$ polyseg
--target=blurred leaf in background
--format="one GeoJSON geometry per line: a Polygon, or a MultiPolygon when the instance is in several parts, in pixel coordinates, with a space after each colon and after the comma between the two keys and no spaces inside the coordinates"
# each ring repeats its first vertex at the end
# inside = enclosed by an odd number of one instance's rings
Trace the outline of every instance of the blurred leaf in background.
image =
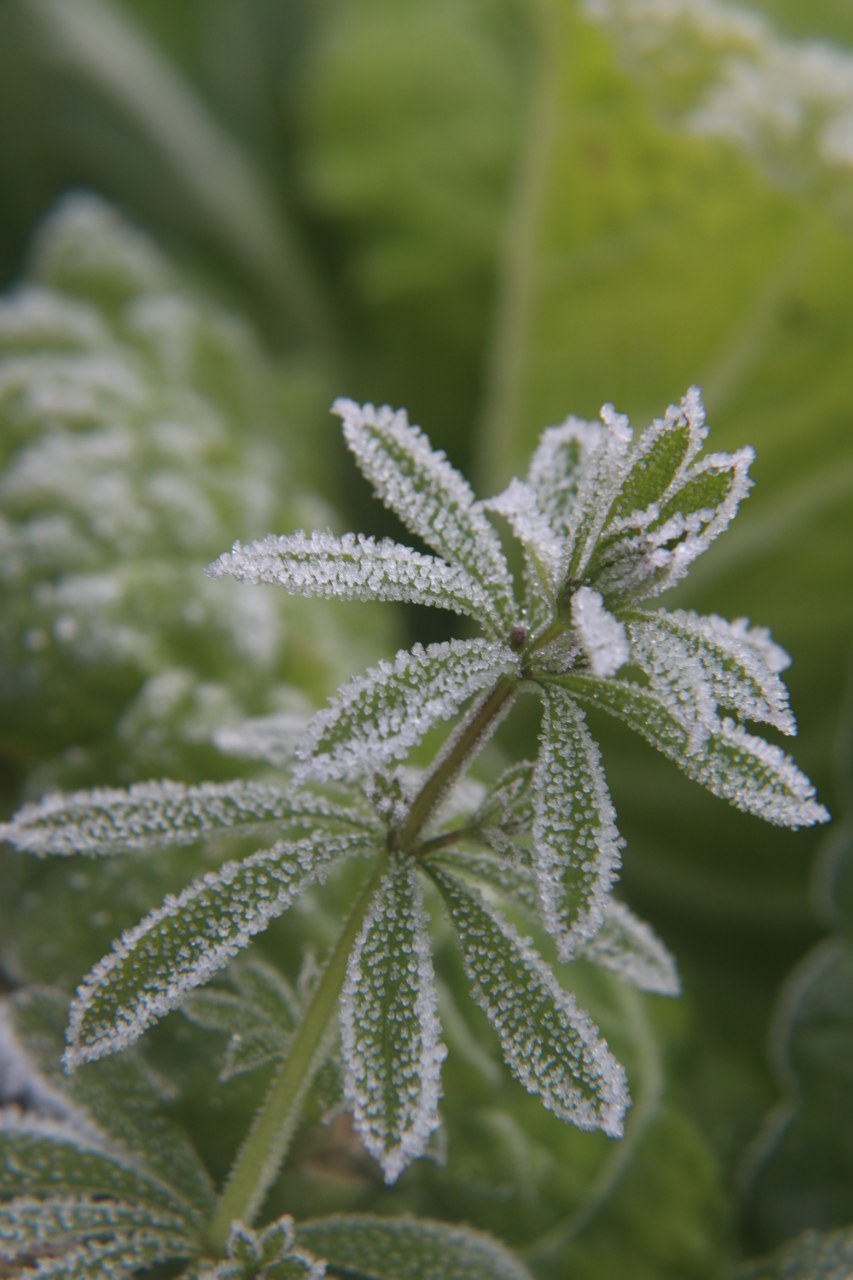
{"type": "MultiPolygon", "coordinates": [[[[151,658],[91,687],[51,662],[34,683],[21,734],[6,749],[16,787],[23,770],[97,741],[103,758],[119,740],[125,769],[153,771],[167,743],[148,739],[128,709],[161,670],[181,669],[193,688],[216,686],[211,716],[274,710],[277,682],[293,681],[318,702],[336,683],[351,635],[324,614],[321,634],[336,652],[305,670],[287,644],[265,664],[236,653],[227,623],[198,630],[191,617],[210,589],[190,572],[237,538],[296,525],[315,490],[344,513],[325,522],[387,533],[360,489],[348,487],[327,406],[338,393],[405,405],[463,470],[473,461],[479,493],[495,492],[520,467],[545,424],[613,402],[640,426],[694,382],[702,386],[717,449],[756,446],[755,488],[735,528],[707,555],[676,603],[767,626],[794,658],[789,685],[801,729],[796,755],[832,811],[843,809],[833,764],[853,628],[853,291],[853,124],[853,10],[835,0],[667,0],[439,0],[427,6],[408,0],[244,0],[8,0],[0,9],[0,272],[18,279],[30,227],[69,187],[95,190],[155,240],[165,273],[155,288],[185,300],[210,338],[224,309],[259,328],[247,377],[243,356],[209,359],[188,376],[223,435],[193,463],[193,485],[213,513],[209,546],[200,521],[170,518],[133,542],[134,564],[159,564],[174,594],[154,585],[122,595],[118,614],[142,627],[151,658]],[[85,720],[71,715],[57,734],[40,693],[85,690],[85,720]],[[240,525],[237,492],[253,474],[263,490],[256,528],[240,525]],[[152,592],[161,605],[182,595],[191,615],[151,611],[152,592]]],[[[512,1238],[543,1277],[646,1276],[654,1280],[725,1276],[729,1257],[766,1250],[799,1229],[843,1224],[848,1203],[853,1132],[834,1124],[831,1159],[813,1156],[815,1084],[741,1203],[737,1177],[744,1151],[780,1092],[765,1051],[778,986],[821,933],[807,888],[819,837],[778,832],[731,812],[603,723],[598,726],[629,853],[622,890],[677,954],[687,992],[677,1009],[602,1010],[613,993],[588,1000],[634,1072],[636,1106],[623,1147],[604,1150],[532,1113],[521,1091],[496,1085],[478,1023],[448,974],[448,1001],[470,1054],[450,1054],[447,1168],[411,1170],[393,1192],[380,1192],[347,1145],[309,1147],[285,1191],[323,1208],[407,1207],[464,1218],[512,1238]]],[[[116,306],[86,288],[80,296],[100,326],[97,350],[119,354],[146,377],[145,433],[133,448],[134,509],[151,513],[151,479],[165,464],[153,445],[152,377],[175,389],[168,361],[116,306]]],[[[26,450],[56,440],[45,417],[27,442],[3,425],[4,511],[26,450]]],[[[75,496],[45,493],[39,515],[91,505],[102,462],[75,496]]],[[[175,770],[192,776],[200,751],[176,734],[168,746],[175,770]]],[[[796,1079],[820,1081],[831,1055],[803,1047],[796,1079]]],[[[301,618],[276,623],[315,655],[317,635],[301,618]]],[[[41,962],[81,973],[70,937],[41,962]]],[[[804,996],[791,1020],[791,1046],[802,1045],[811,1005],[804,996]]],[[[388,640],[369,622],[362,642],[375,654],[388,640]]],[[[13,536],[36,510],[8,509],[13,536]]],[[[237,588],[222,610],[252,608],[237,588]]],[[[846,1007],[848,986],[835,984],[832,1008],[846,1007]]],[[[15,623],[16,643],[45,620],[15,623]]],[[[44,570],[48,584],[68,569],[54,559],[44,570]]],[[[44,609],[35,591],[14,607],[44,609]]],[[[37,660],[13,645],[11,663],[37,660]]]]}

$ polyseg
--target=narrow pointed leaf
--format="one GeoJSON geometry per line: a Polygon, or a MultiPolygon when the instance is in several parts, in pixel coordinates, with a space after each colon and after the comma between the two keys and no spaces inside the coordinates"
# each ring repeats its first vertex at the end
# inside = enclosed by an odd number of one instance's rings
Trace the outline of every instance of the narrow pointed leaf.
{"type": "Polygon", "coordinates": [[[503,516],[523,548],[525,559],[525,571],[528,588],[526,599],[529,628],[535,629],[544,622],[553,611],[554,601],[562,579],[566,552],[565,538],[556,533],[538,503],[536,492],[529,484],[514,478],[504,492],[482,504],[483,508],[503,516]]]}
{"type": "Polygon", "coordinates": [[[568,519],[568,534],[570,546],[567,567],[569,577],[577,579],[584,576],[606,523],[609,511],[620,490],[628,463],[631,435],[631,431],[627,418],[616,413],[611,406],[604,406],[601,412],[604,427],[598,444],[589,454],[578,487],[577,497],[568,519]]]}
{"type": "Polygon", "coordinates": [[[540,690],[544,706],[540,754],[535,775],[534,865],[544,925],[555,938],[562,958],[566,960],[581,939],[590,937],[599,929],[610,890],[618,872],[622,842],[615,824],[615,814],[608,792],[597,747],[588,730],[583,714],[565,689],[545,684],[540,690]]]}
{"type": "Polygon", "coordinates": [[[493,1238],[470,1228],[406,1217],[382,1219],[365,1214],[356,1216],[335,1216],[301,1224],[297,1232],[298,1239],[324,1258],[335,1271],[354,1280],[522,1280],[531,1280],[530,1275],[518,1260],[493,1238]]]}
{"type": "Polygon", "coordinates": [[[705,414],[698,388],[689,389],[679,406],[670,406],[663,419],[657,419],[641,434],[632,451],[628,469],[620,493],[610,512],[610,523],[629,517],[634,511],[643,510],[663,499],[675,480],[693,460],[707,437],[705,414]]]}
{"type": "Polygon", "coordinates": [[[577,950],[577,957],[611,970],[621,978],[642,990],[665,995],[677,995],[680,991],[680,983],[674,959],[649,926],[621,903],[611,897],[606,906],[603,924],[596,934],[582,943],[577,950]]]}
{"type": "Polygon", "coordinates": [[[496,681],[502,675],[518,670],[518,658],[508,646],[480,639],[435,644],[425,649],[419,645],[399,652],[393,663],[385,662],[343,685],[329,706],[312,719],[299,750],[298,777],[332,780],[379,772],[395,761],[402,760],[432,726],[450,717],[471,695],[496,681]]]}
{"type": "Polygon", "coordinates": [[[184,1131],[163,1109],[163,1092],[154,1085],[157,1080],[134,1055],[124,1055],[99,1064],[98,1068],[69,1077],[60,1070],[68,1001],[63,993],[30,987],[20,992],[10,1001],[9,1018],[16,1046],[30,1073],[31,1087],[44,1088],[51,1099],[68,1108],[75,1121],[88,1129],[111,1150],[120,1149],[131,1164],[172,1188],[175,1209],[201,1223],[212,1213],[216,1195],[209,1175],[184,1131]]]}
{"type": "Polygon", "coordinates": [[[395,858],[381,884],[351,955],[341,1003],[342,1050],[345,1067],[345,1097],[354,1114],[356,1127],[367,1150],[380,1162],[386,1181],[392,1183],[409,1163],[424,1153],[430,1137],[439,1125],[440,1072],[445,1053],[440,1037],[431,950],[420,884],[412,858],[395,858]]]}
{"type": "MultiPolygon", "coordinates": [[[[204,783],[190,786],[170,781],[137,783],[126,790],[107,788],[48,796],[39,803],[24,806],[10,822],[0,827],[0,836],[25,851],[41,854],[71,854],[107,855],[137,849],[190,844],[210,836],[251,831],[270,823],[295,823],[328,818],[339,812],[325,798],[305,793],[296,793],[254,781],[236,780],[223,783],[204,783]]],[[[357,816],[344,811],[344,817],[357,816]]]]}
{"type": "Polygon", "coordinates": [[[671,708],[652,692],[628,681],[603,681],[577,674],[558,678],[575,696],[620,718],[681,768],[686,775],[740,809],[780,826],[798,828],[829,820],[828,812],[815,798],[814,786],[782,750],[752,735],[730,721],[722,721],[715,730],[709,730],[700,749],[693,749],[691,738],[692,726],[676,716],[671,708]]]}
{"type": "Polygon", "coordinates": [[[578,1007],[572,995],[564,990],[538,954],[502,919],[454,877],[432,866],[430,871],[443,897],[462,950],[464,963],[475,997],[496,1030],[507,1065],[528,1091],[539,1095],[546,1107],[562,1119],[584,1129],[601,1129],[612,1136],[621,1135],[628,1096],[624,1070],[609,1050],[589,1016],[578,1007]]]}
{"type": "Polygon", "coordinates": [[[21,1196],[0,1204],[0,1259],[7,1261],[63,1250],[73,1243],[134,1234],[157,1237],[171,1248],[194,1253],[200,1244],[182,1219],[165,1209],[157,1209],[149,1203],[66,1195],[44,1198],[21,1196]]]}
{"type": "Polygon", "coordinates": [[[154,1229],[135,1233],[117,1233],[102,1241],[93,1240],[73,1246],[58,1256],[48,1255],[17,1273],[21,1280],[128,1280],[158,1263],[192,1255],[196,1251],[180,1238],[154,1229]]]}
{"type": "Polygon", "coordinates": [[[324,877],[337,861],[372,849],[363,836],[333,834],[321,828],[299,841],[282,841],[243,860],[230,863],[196,881],[176,897],[170,898],[116,942],[113,951],[97,964],[80,987],[71,1010],[66,1066],[71,1067],[119,1050],[136,1040],[152,1023],[179,1004],[188,991],[206,981],[276,917],[285,911],[300,892],[324,877]]]}
{"type": "Polygon", "coordinates": [[[853,1272],[853,1228],[844,1227],[833,1230],[809,1230],[786,1244],[771,1256],[741,1265],[734,1274],[734,1280],[847,1280],[853,1272]]]}
{"type": "Polygon", "coordinates": [[[327,532],[315,531],[308,535],[302,532],[281,536],[270,535],[245,546],[235,543],[231,551],[220,556],[207,570],[210,576],[230,575],[244,582],[281,585],[293,593],[311,597],[402,602],[444,608],[476,618],[492,634],[502,633],[501,617],[493,605],[490,592],[463,567],[421,553],[389,539],[378,540],[352,532],[339,538],[327,532]]]}
{"type": "Polygon", "coordinates": [[[537,504],[555,534],[565,536],[569,514],[577,502],[578,488],[589,459],[602,442],[604,428],[600,422],[590,422],[571,416],[562,425],[547,428],[543,433],[531,460],[527,482],[535,496],[537,504]]]}
{"type": "Polygon", "coordinates": [[[367,405],[360,407],[348,400],[338,400],[332,408],[342,417],[344,436],[359,466],[385,505],[395,512],[408,529],[450,563],[459,565],[491,595],[495,610],[506,628],[514,623],[516,611],[510,574],[497,534],[475,502],[474,494],[467,482],[442,453],[433,450],[423,432],[409,424],[405,413],[367,405]]]}
{"type": "Polygon", "coordinates": [[[148,1204],[159,1213],[165,1210],[184,1217],[189,1225],[192,1220],[172,1188],[149,1174],[124,1153],[102,1147],[96,1135],[81,1130],[67,1122],[6,1109],[0,1112],[0,1196],[9,1197],[20,1195],[43,1197],[62,1195],[100,1196],[148,1204]]]}
{"type": "Polygon", "coordinates": [[[698,665],[715,702],[732,711],[741,719],[769,723],[783,733],[794,734],[796,730],[785,687],[777,673],[779,663],[786,655],[767,639],[761,647],[752,640],[746,622],[732,624],[714,615],[702,616],[681,610],[634,614],[626,621],[633,652],[647,654],[666,650],[668,637],[676,637],[688,658],[698,665]],[[777,669],[768,666],[768,657],[777,669]]]}

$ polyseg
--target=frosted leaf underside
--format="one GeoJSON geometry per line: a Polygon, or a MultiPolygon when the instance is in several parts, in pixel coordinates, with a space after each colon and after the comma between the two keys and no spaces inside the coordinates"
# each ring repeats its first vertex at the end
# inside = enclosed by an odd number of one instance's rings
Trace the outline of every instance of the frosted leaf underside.
{"type": "Polygon", "coordinates": [[[323,879],[335,862],[372,849],[363,836],[333,834],[321,827],[300,841],[282,841],[239,862],[232,862],[194,882],[177,897],[171,896],[114,944],[113,951],[98,963],[80,987],[71,1009],[66,1064],[69,1068],[124,1048],[138,1038],[151,1024],[181,1002],[185,994],[211,976],[292,903],[295,897],[310,885],[323,879]]]}
{"type": "Polygon", "coordinates": [[[433,450],[423,432],[409,424],[405,413],[367,405],[360,407],[350,400],[338,400],[332,408],[342,417],[344,436],[359,466],[384,504],[396,513],[406,527],[450,563],[458,564],[487,590],[505,627],[513,625],[516,611],[511,578],[497,534],[476,503],[471,487],[440,451],[433,450]]]}
{"type": "Polygon", "coordinates": [[[539,691],[544,705],[540,753],[534,777],[535,808],[533,861],[544,925],[555,938],[562,958],[567,959],[580,939],[593,935],[600,926],[608,897],[619,867],[620,839],[597,748],[577,703],[560,687],[545,684],[539,691]]]}
{"type": "Polygon", "coordinates": [[[408,1217],[378,1218],[365,1215],[335,1216],[301,1224],[296,1232],[299,1239],[343,1274],[370,1280],[532,1280],[520,1262],[493,1238],[470,1228],[408,1217]]]}
{"type": "Polygon", "coordinates": [[[286,794],[274,786],[247,780],[189,785],[166,781],[136,783],[126,790],[109,788],[54,795],[20,809],[12,822],[0,827],[0,836],[25,851],[41,854],[75,854],[104,855],[138,849],[190,844],[214,834],[236,834],[266,824],[330,817],[332,807],[319,796],[286,794]]]}
{"type": "Polygon", "coordinates": [[[399,652],[392,663],[386,661],[342,686],[329,706],[312,719],[298,753],[299,761],[297,776],[333,781],[380,771],[391,763],[402,759],[432,726],[450,717],[468,697],[519,667],[517,657],[508,646],[480,639],[435,644],[426,649],[419,645],[399,652]]]}
{"type": "Polygon", "coordinates": [[[346,534],[339,538],[325,531],[307,534],[300,532],[282,536],[271,535],[245,546],[235,543],[231,551],[220,556],[206,571],[212,576],[229,575],[250,584],[278,584],[293,593],[311,597],[403,602],[445,608],[477,619],[494,635],[502,631],[500,615],[493,606],[490,593],[464,568],[421,553],[389,539],[378,540],[361,534],[346,534]]]}
{"type": "Polygon", "coordinates": [[[445,1055],[437,1015],[437,997],[421,889],[413,859],[402,857],[393,861],[378,890],[350,958],[341,1004],[342,1047],[345,1071],[345,1097],[366,1150],[380,1163],[387,1183],[393,1182],[410,1162],[423,1154],[433,1131],[439,1126],[440,1070],[445,1055]]]}
{"type": "Polygon", "coordinates": [[[829,820],[827,810],[816,801],[814,787],[784,752],[726,719],[710,729],[698,749],[693,738],[693,726],[677,717],[671,708],[651,692],[635,684],[621,681],[602,681],[579,675],[562,677],[560,681],[578,697],[620,718],[680,767],[686,775],[741,810],[783,827],[798,828],[829,820]]]}
{"type": "Polygon", "coordinates": [[[432,866],[431,873],[441,892],[462,951],[464,964],[476,998],[497,1033],[505,1061],[527,1091],[539,1095],[545,1106],[559,1117],[583,1129],[600,1129],[612,1136],[621,1136],[628,1097],[624,1070],[611,1053],[588,1015],[579,1009],[573,997],[559,985],[552,971],[508,923],[492,912],[479,897],[447,873],[432,866]]]}

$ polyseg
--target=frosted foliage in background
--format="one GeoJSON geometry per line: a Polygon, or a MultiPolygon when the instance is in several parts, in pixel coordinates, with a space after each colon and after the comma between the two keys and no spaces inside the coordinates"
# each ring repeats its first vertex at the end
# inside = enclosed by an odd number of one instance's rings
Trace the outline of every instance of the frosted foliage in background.
{"type": "Polygon", "coordinates": [[[341,1007],[341,1019],[346,1101],[353,1111],[356,1127],[368,1151],[381,1163],[386,1181],[392,1183],[412,1160],[423,1154],[431,1134],[439,1126],[440,1070],[445,1054],[438,1023],[436,990],[420,882],[411,859],[402,858],[394,862],[376,894],[375,902],[352,952],[341,1007]]]}
{"type": "MultiPolygon", "coordinates": [[[[145,718],[144,684],[174,674],[184,677],[183,706],[196,703],[197,722],[168,709],[160,718],[160,755],[164,736],[182,741],[185,756],[200,733],[209,737],[214,726],[201,705],[214,688],[233,717],[264,711],[270,686],[288,678],[293,661],[305,677],[306,656],[324,688],[352,670],[354,648],[369,652],[369,628],[348,629],[346,645],[333,643],[334,624],[282,595],[229,593],[202,578],[202,566],[237,533],[254,537],[274,522],[318,514],[316,500],[290,497],[279,404],[284,384],[245,325],[190,289],[153,245],[95,197],[76,195],[63,201],[37,234],[29,279],[0,299],[0,734],[0,745],[14,757],[49,759],[71,745],[88,744],[112,733],[124,714],[145,718]],[[275,427],[275,451],[266,442],[275,427]]],[[[144,755],[142,731],[113,749],[144,755]]]]}
{"type": "Polygon", "coordinates": [[[726,138],[775,162],[783,173],[812,172],[816,160],[833,170],[853,168],[853,51],[825,40],[797,40],[783,36],[766,18],[744,6],[713,0],[585,0],[584,7],[589,18],[607,25],[632,61],[653,83],[655,94],[665,99],[695,132],[726,138]]]}

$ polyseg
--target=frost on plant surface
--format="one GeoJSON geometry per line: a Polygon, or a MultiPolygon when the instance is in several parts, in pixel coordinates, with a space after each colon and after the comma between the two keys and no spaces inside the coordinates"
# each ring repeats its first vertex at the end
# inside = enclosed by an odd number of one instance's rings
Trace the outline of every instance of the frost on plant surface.
{"type": "MultiPolygon", "coordinates": [[[[210,576],[281,585],[294,594],[433,604],[470,617],[486,634],[401,652],[346,683],[294,738],[294,720],[257,722],[232,739],[244,754],[271,761],[279,780],[194,786],[166,782],[56,796],[25,806],[2,832],[27,852],[133,856],[133,850],[244,832],[256,850],[197,879],[124,934],[81,984],[71,1011],[65,1062],[73,1068],[129,1045],[162,1015],[181,1004],[300,896],[350,858],[370,860],[360,895],[290,1040],[282,1069],[311,1077],[327,1052],[319,1011],[341,1010],[343,1089],[363,1143],[391,1181],[424,1149],[438,1125],[442,1047],[426,907],[445,910],[475,998],[487,1016],[510,1071],[557,1116],[582,1128],[620,1136],[629,1099],[625,1073],[592,1020],[532,943],[518,934],[500,904],[537,916],[564,963],[583,958],[646,990],[672,994],[679,988],[673,961],[649,928],[613,896],[623,848],[599,753],[584,713],[592,705],[623,721],[697,782],[745,812],[787,828],[805,827],[828,819],[808,780],[785,753],[753,732],[756,724],[790,735],[795,726],[780,676],[789,658],[764,630],[748,622],[651,607],[730,524],[748,491],[752,451],[705,452],[707,428],[699,392],[694,389],[636,437],[627,418],[606,405],[598,423],[571,418],[545,430],[525,477],[484,503],[402,412],[337,401],[346,440],[361,470],[426,551],[360,536],[297,532],[237,545],[209,567],[210,576]],[[525,692],[542,704],[538,755],[512,765],[487,792],[447,804],[478,750],[525,692]],[[456,718],[429,766],[414,768],[409,759],[428,734],[456,718]],[[515,583],[503,547],[507,532],[520,543],[521,580],[515,583]]],[[[237,1028],[228,1001],[196,1005],[195,1014],[237,1028]]]]}

